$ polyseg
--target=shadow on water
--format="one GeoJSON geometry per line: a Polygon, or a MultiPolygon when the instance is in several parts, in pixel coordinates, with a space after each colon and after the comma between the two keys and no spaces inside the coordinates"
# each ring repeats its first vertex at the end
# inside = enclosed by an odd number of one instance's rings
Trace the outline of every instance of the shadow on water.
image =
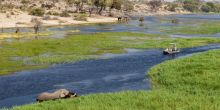
{"type": "Polygon", "coordinates": [[[101,56],[99,60],[90,60],[82,61],[75,63],[71,64],[57,65],[46,69],[42,69],[36,70],[19,72],[15,74],[11,75],[5,76],[0,77],[0,107],[10,107],[16,105],[20,105],[30,103],[35,101],[36,95],[42,92],[47,91],[52,91],[56,89],[63,88],[69,89],[74,91],[80,94],[85,94],[105,92],[112,92],[124,90],[147,90],[151,89],[151,85],[146,77],[146,73],[151,67],[160,63],[164,61],[176,58],[187,56],[192,54],[209,50],[216,49],[220,48],[220,45],[215,44],[211,45],[192,48],[182,49],[181,53],[180,53],[175,56],[163,55],[162,53],[162,49],[140,50],[128,49],[128,53],[119,55],[109,54],[101,56]]]}

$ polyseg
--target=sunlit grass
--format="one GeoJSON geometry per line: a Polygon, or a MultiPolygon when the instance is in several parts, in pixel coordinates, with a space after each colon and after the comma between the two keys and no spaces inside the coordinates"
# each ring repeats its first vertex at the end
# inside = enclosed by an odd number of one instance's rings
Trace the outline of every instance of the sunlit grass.
{"type": "Polygon", "coordinates": [[[193,25],[183,26],[178,26],[176,28],[176,26],[165,29],[168,31],[164,31],[172,34],[215,34],[220,33],[220,23],[218,22],[209,22],[207,23],[201,23],[193,25]]]}
{"type": "Polygon", "coordinates": [[[18,34],[14,33],[0,33],[0,40],[10,38],[18,38],[16,39],[23,38],[29,38],[37,36],[39,37],[52,35],[54,33],[52,32],[41,32],[37,34],[36,34],[32,32],[33,33],[29,32],[24,32],[26,33],[16,33],[18,34]]]}

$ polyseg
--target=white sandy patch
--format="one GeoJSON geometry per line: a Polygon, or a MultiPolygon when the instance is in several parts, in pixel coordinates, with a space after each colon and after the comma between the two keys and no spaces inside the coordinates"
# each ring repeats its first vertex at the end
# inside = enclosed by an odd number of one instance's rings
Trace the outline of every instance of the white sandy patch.
{"type": "MultiPolygon", "coordinates": [[[[59,19],[57,20],[42,20],[43,26],[47,26],[64,25],[71,25],[78,24],[95,23],[101,23],[116,22],[117,20],[117,18],[106,17],[100,16],[92,16],[94,17],[89,17],[88,16],[87,21],[79,21],[73,20],[73,17],[55,17],[59,19]]],[[[18,15],[10,15],[9,19],[7,16],[8,15],[4,13],[0,13],[0,28],[4,28],[19,27],[33,27],[31,26],[35,25],[30,22],[32,18],[34,18],[37,16],[33,16],[26,14],[28,13],[22,13],[18,15]]],[[[38,17],[36,18],[42,19],[42,17],[38,17]]],[[[54,17],[56,16],[52,16],[50,17],[54,17]]]]}

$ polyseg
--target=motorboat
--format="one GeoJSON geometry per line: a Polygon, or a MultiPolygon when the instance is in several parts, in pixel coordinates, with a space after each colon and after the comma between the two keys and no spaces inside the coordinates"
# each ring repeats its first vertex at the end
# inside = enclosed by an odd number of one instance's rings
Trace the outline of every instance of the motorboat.
{"type": "Polygon", "coordinates": [[[167,55],[168,54],[176,54],[180,52],[180,49],[177,48],[176,43],[171,43],[169,44],[173,47],[169,48],[171,47],[165,49],[163,52],[163,54],[167,55]]]}

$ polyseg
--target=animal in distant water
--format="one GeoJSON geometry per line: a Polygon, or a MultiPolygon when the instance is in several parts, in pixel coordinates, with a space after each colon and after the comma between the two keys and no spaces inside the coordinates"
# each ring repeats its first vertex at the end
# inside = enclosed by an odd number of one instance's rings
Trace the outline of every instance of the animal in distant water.
{"type": "Polygon", "coordinates": [[[177,19],[172,19],[171,22],[175,24],[179,23],[179,20],[177,19]]]}
{"type": "Polygon", "coordinates": [[[122,21],[122,17],[118,17],[118,22],[121,22],[122,21]]]}
{"type": "Polygon", "coordinates": [[[20,29],[18,28],[17,27],[15,32],[16,34],[20,32],[20,29]]]}
{"type": "Polygon", "coordinates": [[[139,20],[140,22],[144,22],[145,18],[144,20],[144,17],[140,17],[139,20]]]}
{"type": "Polygon", "coordinates": [[[120,22],[126,22],[126,24],[129,20],[129,17],[118,17],[118,22],[122,23],[120,22]]]}
{"type": "Polygon", "coordinates": [[[39,95],[36,100],[36,101],[41,102],[46,101],[59,99],[63,99],[68,98],[77,97],[77,94],[73,92],[71,92],[65,89],[60,89],[52,93],[44,92],[39,95]]]}
{"type": "Polygon", "coordinates": [[[123,17],[123,20],[124,22],[128,22],[129,21],[129,17],[125,16],[127,17],[123,17]]]}

